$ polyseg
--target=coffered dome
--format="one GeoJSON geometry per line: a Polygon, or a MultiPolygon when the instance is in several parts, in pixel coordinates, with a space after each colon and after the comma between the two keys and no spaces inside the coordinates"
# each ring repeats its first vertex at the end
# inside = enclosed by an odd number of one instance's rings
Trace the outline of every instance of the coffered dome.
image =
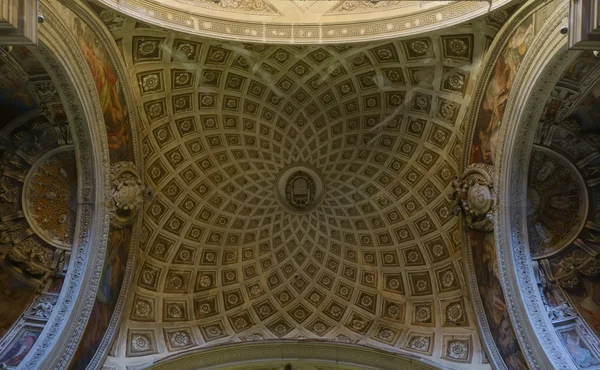
{"type": "MultiPolygon", "coordinates": [[[[125,331],[117,357],[166,356],[169,352],[233,342],[279,339],[314,339],[354,343],[427,356],[455,367],[463,363],[481,364],[480,347],[460,265],[460,232],[444,190],[456,173],[462,153],[462,123],[476,69],[484,51],[485,35],[465,26],[450,33],[368,44],[300,46],[228,43],[174,34],[127,20],[111,28],[122,49],[137,91],[143,122],[142,144],[147,180],[156,190],[156,198],[146,207],[141,238],[141,253],[125,331]]],[[[493,36],[494,29],[479,25],[493,36]]]]}

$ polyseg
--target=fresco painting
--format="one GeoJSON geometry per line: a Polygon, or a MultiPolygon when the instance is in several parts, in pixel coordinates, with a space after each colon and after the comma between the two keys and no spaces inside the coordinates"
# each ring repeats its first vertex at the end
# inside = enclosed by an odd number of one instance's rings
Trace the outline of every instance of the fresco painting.
{"type": "Polygon", "coordinates": [[[106,127],[111,163],[122,161],[133,161],[133,145],[131,136],[130,119],[121,85],[116,71],[110,59],[108,52],[94,33],[85,23],[76,17],[73,21],[74,32],[79,37],[78,42],[90,69],[96,86],[102,107],[106,127]]]}
{"type": "Polygon", "coordinates": [[[0,301],[4,303],[0,307],[0,339],[4,336],[11,326],[19,317],[26,307],[28,303],[35,293],[35,289],[27,285],[20,280],[11,275],[10,273],[2,268],[0,268],[0,301]],[[5,303],[10,302],[10,304],[5,303]]]}
{"type": "Polygon", "coordinates": [[[41,328],[24,328],[16,337],[12,344],[8,346],[8,350],[0,356],[0,363],[4,363],[8,366],[18,366],[29,352],[37,340],[41,332],[41,328]]]}
{"type": "Polygon", "coordinates": [[[512,370],[528,369],[513,328],[502,287],[499,278],[495,247],[495,241],[493,233],[487,233],[471,231],[470,235],[471,247],[479,291],[492,336],[495,340],[498,350],[508,368],[512,370]]]}
{"type": "Polygon", "coordinates": [[[497,60],[491,79],[486,88],[477,119],[471,152],[471,162],[494,164],[494,154],[497,144],[497,137],[511,89],[521,63],[528,50],[534,34],[533,16],[529,16],[518,28],[497,60]]]}
{"type": "Polygon", "coordinates": [[[569,297],[571,301],[592,330],[598,335],[600,336],[600,279],[592,277],[580,276],[581,284],[577,287],[563,290],[569,297]]]}
{"type": "Polygon", "coordinates": [[[559,332],[559,337],[564,344],[567,350],[576,364],[580,369],[595,368],[600,365],[600,361],[592,352],[589,345],[582,335],[577,330],[574,326],[566,330],[559,332]]]}
{"type": "Polygon", "coordinates": [[[4,61],[0,60],[0,113],[3,118],[0,128],[9,123],[14,119],[22,114],[32,110],[38,107],[35,99],[29,91],[26,85],[21,81],[19,77],[12,72],[4,61]]]}
{"type": "Polygon", "coordinates": [[[589,71],[593,67],[597,64],[598,60],[595,56],[592,51],[584,51],[581,55],[576,58],[567,68],[561,78],[573,83],[579,83],[582,79],[589,71]]]}
{"type": "Polygon", "coordinates": [[[87,326],[75,356],[72,364],[71,369],[85,369],[94,356],[98,348],[109,325],[119,297],[127,265],[131,235],[131,227],[127,227],[122,229],[115,229],[111,228],[108,241],[106,257],[95,302],[88,322],[95,324],[87,326]]]}
{"type": "MultiPolygon", "coordinates": [[[[126,161],[134,162],[133,144],[132,140],[130,123],[130,115],[127,109],[125,98],[115,67],[112,63],[108,51],[87,24],[69,11],[71,27],[74,35],[78,37],[77,41],[93,76],[104,115],[111,163],[126,161]]],[[[106,331],[109,326],[119,298],[127,266],[132,230],[130,226],[122,229],[110,229],[102,275],[95,302],[88,322],[95,324],[87,326],[71,365],[71,369],[85,369],[93,358],[101,344],[106,331]]]]}

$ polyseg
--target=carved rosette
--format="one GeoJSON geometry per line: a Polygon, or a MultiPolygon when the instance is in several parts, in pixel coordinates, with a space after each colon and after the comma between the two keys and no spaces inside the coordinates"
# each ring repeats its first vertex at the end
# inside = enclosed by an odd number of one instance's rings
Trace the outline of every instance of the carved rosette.
{"type": "Polygon", "coordinates": [[[118,228],[125,227],[133,222],[144,202],[149,201],[153,198],[154,192],[151,187],[146,187],[143,183],[134,164],[130,162],[116,162],[111,167],[111,185],[108,194],[110,198],[107,202],[111,212],[111,225],[118,228]]]}
{"type": "Polygon", "coordinates": [[[450,201],[454,202],[455,207],[454,211],[456,215],[463,214],[468,225],[471,229],[488,232],[493,232],[493,213],[497,204],[497,197],[493,190],[493,181],[491,175],[493,171],[493,167],[489,165],[480,163],[475,163],[468,166],[466,170],[461,177],[454,178],[449,187],[447,196],[450,201]]]}

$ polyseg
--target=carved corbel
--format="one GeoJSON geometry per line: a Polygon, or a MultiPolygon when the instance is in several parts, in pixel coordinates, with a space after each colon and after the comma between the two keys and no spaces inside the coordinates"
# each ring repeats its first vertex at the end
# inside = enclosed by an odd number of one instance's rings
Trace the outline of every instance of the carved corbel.
{"type": "Polygon", "coordinates": [[[497,197],[493,189],[493,182],[492,177],[493,167],[489,165],[478,163],[469,165],[461,177],[457,177],[453,179],[448,190],[447,198],[454,203],[454,212],[456,215],[463,214],[468,226],[472,229],[487,232],[493,232],[493,212],[497,206],[497,197]]]}
{"type": "Polygon", "coordinates": [[[134,164],[130,162],[119,162],[111,165],[111,185],[108,194],[109,198],[107,202],[111,213],[111,224],[113,227],[122,228],[132,223],[145,202],[151,201],[154,195],[153,189],[144,185],[140,177],[134,164]]]}

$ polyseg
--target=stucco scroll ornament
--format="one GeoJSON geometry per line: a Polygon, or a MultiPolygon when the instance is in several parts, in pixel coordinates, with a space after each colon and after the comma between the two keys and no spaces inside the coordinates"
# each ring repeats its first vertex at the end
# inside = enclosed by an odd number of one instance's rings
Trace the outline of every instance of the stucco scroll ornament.
{"type": "Polygon", "coordinates": [[[110,198],[108,202],[108,207],[110,208],[111,220],[111,225],[118,228],[121,228],[132,223],[138,212],[145,202],[152,200],[154,193],[153,189],[144,185],[140,177],[134,164],[130,162],[117,162],[111,166],[111,185],[108,194],[110,198]]]}
{"type": "Polygon", "coordinates": [[[493,232],[493,212],[497,206],[497,197],[493,189],[493,181],[491,175],[493,171],[493,166],[480,163],[470,164],[461,177],[455,177],[450,184],[447,194],[447,198],[454,203],[454,211],[455,215],[463,214],[468,226],[472,229],[487,232],[493,232]]]}

